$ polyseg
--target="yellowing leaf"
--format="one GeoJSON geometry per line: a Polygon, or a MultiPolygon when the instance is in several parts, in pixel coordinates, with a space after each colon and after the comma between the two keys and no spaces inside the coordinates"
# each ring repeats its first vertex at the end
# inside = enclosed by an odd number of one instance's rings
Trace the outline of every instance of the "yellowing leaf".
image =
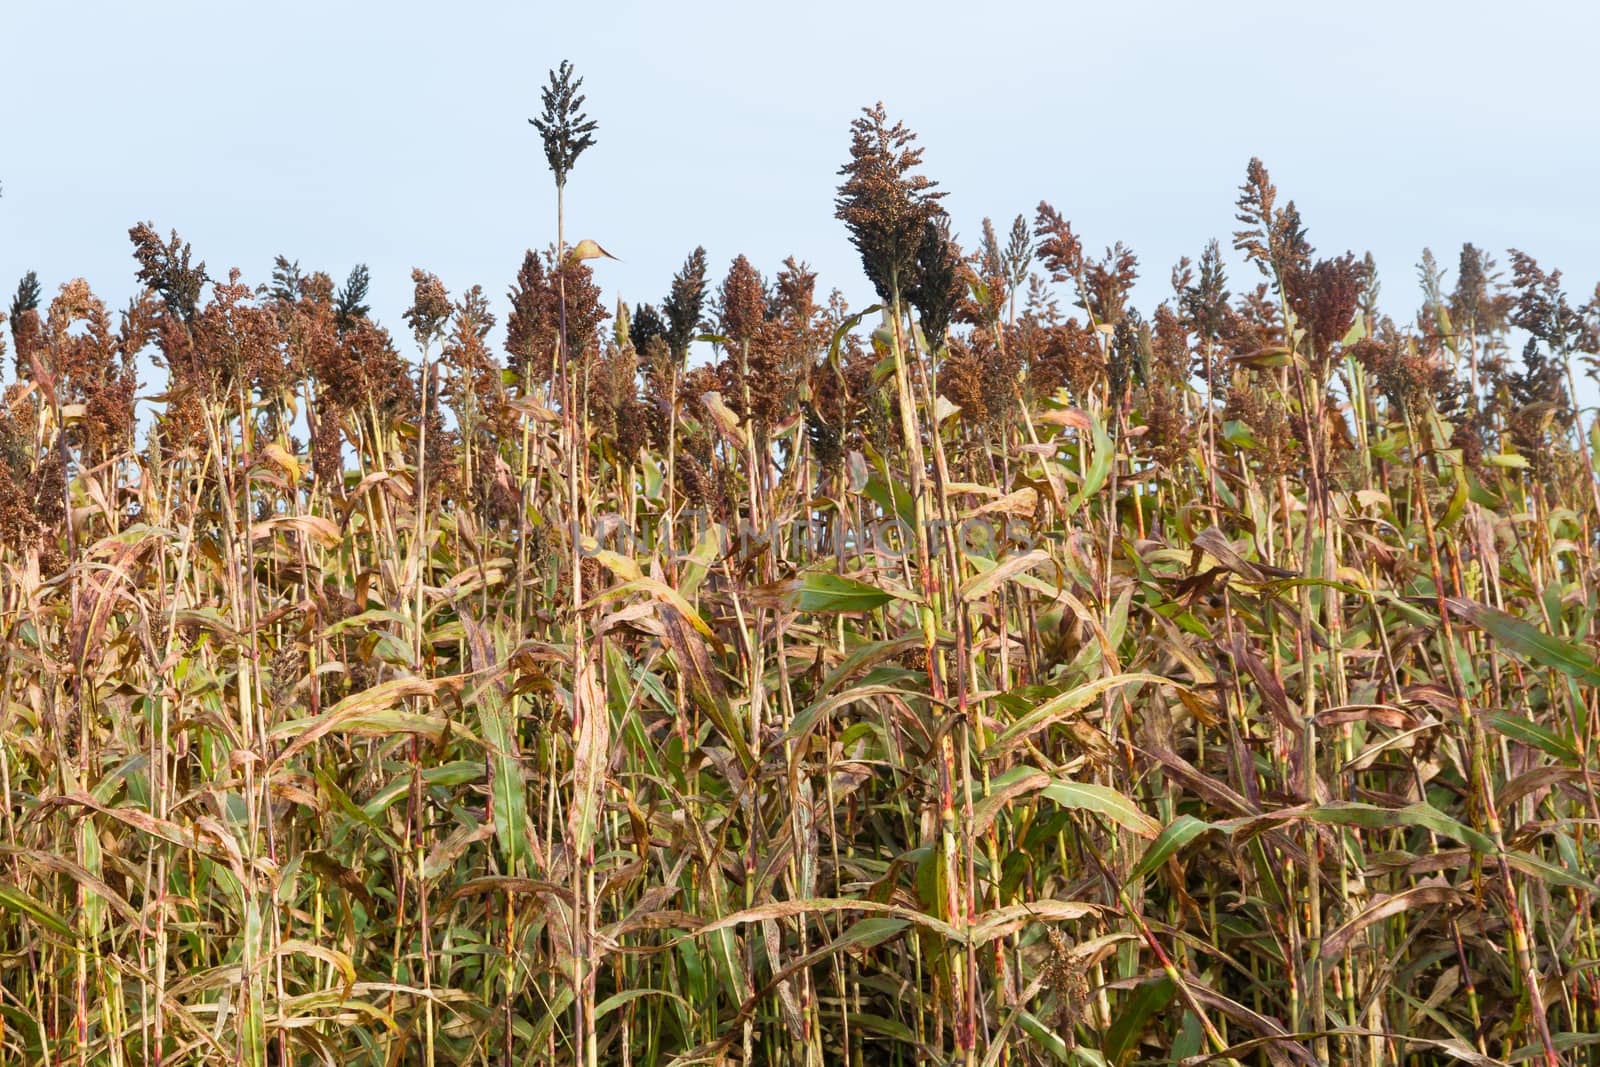
{"type": "Polygon", "coordinates": [[[586,260],[600,258],[617,259],[595,241],[591,239],[582,239],[575,244],[568,254],[568,261],[574,263],[586,260]]]}

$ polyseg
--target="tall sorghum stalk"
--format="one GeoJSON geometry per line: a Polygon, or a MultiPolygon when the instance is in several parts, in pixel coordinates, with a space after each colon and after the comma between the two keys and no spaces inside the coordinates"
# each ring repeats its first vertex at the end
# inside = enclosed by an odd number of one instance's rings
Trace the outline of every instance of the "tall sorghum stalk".
{"type": "MultiPolygon", "coordinates": [[[[582,505],[587,452],[567,328],[566,274],[569,260],[564,238],[564,192],[568,175],[580,155],[594,143],[593,132],[598,126],[581,111],[585,97],[576,92],[583,82],[567,61],[549,73],[549,84],[542,92],[543,113],[529,122],[539,130],[556,189],[558,238],[556,252],[559,307],[558,352],[566,462],[566,515],[572,632],[572,732],[576,750],[598,725],[590,719],[610,714],[602,701],[597,703],[584,617],[582,527],[582,505]]],[[[589,964],[595,941],[595,890],[593,856],[587,851],[586,815],[578,816],[579,833],[571,843],[570,860],[576,909],[573,921],[573,960],[577,1015],[575,1055],[591,1067],[596,1067],[598,1053],[595,1012],[595,975],[589,964]]],[[[586,785],[575,779],[573,807],[585,812],[593,801],[575,794],[586,785]]],[[[578,750],[577,759],[587,758],[578,750]]]]}

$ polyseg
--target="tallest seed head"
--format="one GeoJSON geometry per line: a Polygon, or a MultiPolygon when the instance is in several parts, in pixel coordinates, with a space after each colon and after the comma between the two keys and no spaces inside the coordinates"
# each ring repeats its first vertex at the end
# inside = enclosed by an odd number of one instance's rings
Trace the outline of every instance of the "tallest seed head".
{"type": "Polygon", "coordinates": [[[663,302],[663,310],[667,317],[665,337],[672,354],[681,364],[687,355],[690,345],[699,331],[707,290],[707,260],[704,248],[698,245],[686,260],[683,267],[673,278],[669,293],[663,302]]]}
{"type": "Polygon", "coordinates": [[[564,188],[568,174],[583,151],[595,143],[593,133],[598,125],[580,110],[586,98],[577,92],[582,83],[582,77],[575,77],[571,62],[563,60],[559,68],[549,71],[549,85],[541,91],[543,111],[540,117],[527,120],[540,132],[546,157],[558,188],[564,188]]]}
{"type": "Polygon", "coordinates": [[[902,281],[909,282],[928,224],[944,213],[937,202],[945,193],[933,191],[937,183],[912,171],[921,163],[922,149],[911,147],[916,135],[899,122],[891,126],[881,102],[851,122],[850,160],[838,171],[845,179],[837,191],[836,217],[845,223],[879,297],[888,302],[902,281]]]}

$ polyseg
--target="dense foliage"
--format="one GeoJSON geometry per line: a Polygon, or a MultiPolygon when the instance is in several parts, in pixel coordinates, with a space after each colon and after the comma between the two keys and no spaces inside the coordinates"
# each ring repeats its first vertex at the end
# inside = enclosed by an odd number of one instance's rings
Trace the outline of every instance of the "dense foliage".
{"type": "MultiPolygon", "coordinates": [[[[371,318],[364,267],[342,284],[282,258],[266,285],[213,277],[176,234],[131,230],[143,294],[118,318],[78,279],[48,297],[30,274],[6,312],[13,363],[0,429],[0,1061],[31,1064],[1166,1063],[1210,1056],[1264,1064],[1545,1061],[1586,1054],[1600,1028],[1593,747],[1600,738],[1594,435],[1575,408],[1576,375],[1600,345],[1600,300],[1574,307],[1556,274],[1514,251],[1508,281],[1470,244],[1450,277],[1425,253],[1420,312],[1404,321],[1383,314],[1371,258],[1315,255],[1300,215],[1252,160],[1237,205],[1243,286],[1216,242],[1172,271],[1170,296],[1141,313],[1136,255],[1121,244],[1094,258],[1051,205],[962,247],[908,132],[877,107],[855,121],[836,206],[882,304],[854,313],[793,258],[768,279],[742,255],[719,282],[697,248],[658,305],[605,306],[593,240],[527,253],[511,288],[502,362],[490,296],[417,270],[405,344],[371,318]],[[141,401],[137,372],[151,358],[166,370],[161,396],[141,401]]],[[[561,187],[597,130],[564,64],[535,123],[561,187]]]]}

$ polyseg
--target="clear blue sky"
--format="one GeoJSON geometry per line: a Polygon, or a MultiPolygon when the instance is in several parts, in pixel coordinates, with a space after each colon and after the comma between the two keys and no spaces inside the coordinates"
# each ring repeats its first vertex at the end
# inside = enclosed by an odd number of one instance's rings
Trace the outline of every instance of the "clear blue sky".
{"type": "Polygon", "coordinates": [[[399,335],[413,265],[437,272],[454,293],[482,282],[503,322],[506,290],[525,248],[553,241],[553,193],[531,116],[548,68],[569,57],[582,73],[599,144],[580,160],[569,185],[569,237],[594,237],[625,261],[598,268],[609,295],[656,301],[689,249],[704,244],[718,273],[741,251],[770,274],[789,253],[808,260],[859,305],[869,293],[831,202],[853,115],[877,99],[918,132],[961,235],[974,237],[985,214],[1002,226],[1046,197],[1070,219],[1093,251],[1122,238],[1141,255],[1143,306],[1161,298],[1172,262],[1233,229],[1232,204],[1249,156],[1262,155],[1283,195],[1297,200],[1319,253],[1375,252],[1390,313],[1408,316],[1417,303],[1413,268],[1425,244],[1452,268],[1460,243],[1523,248],[1566,274],[1575,299],[1586,299],[1600,273],[1599,6],[1580,3],[932,3],[344,4],[56,3],[1,0],[3,136],[0,140],[0,288],[36,268],[47,294],[80,274],[115,308],[134,290],[126,229],[140,219],[181,231],[218,278],[234,265],[260,283],[278,252],[341,278],[356,261],[372,266],[376,316],[399,335]]]}

